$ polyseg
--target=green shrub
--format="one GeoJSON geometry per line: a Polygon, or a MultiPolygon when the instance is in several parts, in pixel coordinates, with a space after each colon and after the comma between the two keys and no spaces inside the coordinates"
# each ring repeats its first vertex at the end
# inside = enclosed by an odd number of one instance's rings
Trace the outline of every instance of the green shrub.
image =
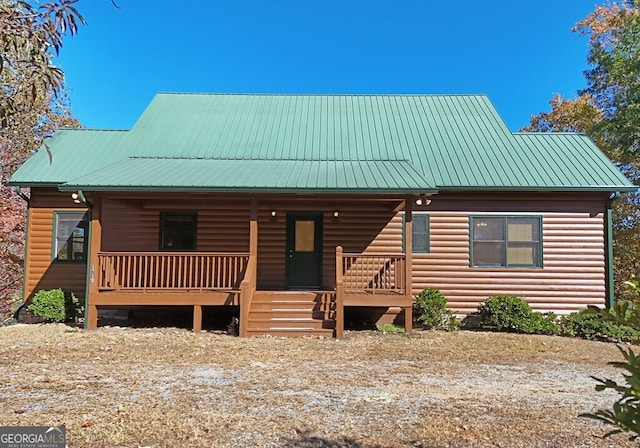
{"type": "MultiPolygon", "coordinates": [[[[624,370],[624,383],[619,383],[613,379],[592,377],[597,381],[596,391],[603,391],[608,390],[617,392],[620,396],[610,409],[601,409],[592,413],[582,414],[582,416],[592,418],[613,426],[616,428],[604,435],[604,437],[619,433],[630,433],[629,440],[636,440],[640,435],[640,358],[631,348],[627,349],[617,346],[625,360],[621,362],[610,362],[609,364],[624,370]]],[[[599,318],[602,325],[611,325],[606,330],[610,332],[613,325],[623,335],[617,334],[617,339],[638,341],[640,334],[640,276],[635,276],[624,284],[632,289],[631,300],[619,300],[610,310],[603,310],[589,313],[599,318]],[[633,339],[624,339],[629,336],[633,331],[633,339]]]]}
{"type": "Polygon", "coordinates": [[[72,292],[65,292],[60,289],[55,289],[51,290],[41,290],[36,293],[31,303],[27,309],[34,314],[52,322],[63,322],[73,320],[79,315],[80,307],[78,300],[72,292]]]}
{"type": "Polygon", "coordinates": [[[386,323],[377,326],[378,330],[383,333],[388,333],[393,334],[400,333],[404,333],[404,328],[393,324],[391,323],[386,323]]]}
{"type": "Polygon", "coordinates": [[[634,342],[640,338],[640,331],[617,321],[604,318],[602,313],[595,312],[590,310],[584,310],[562,317],[560,321],[561,334],[564,336],[575,337],[591,340],[634,342]]]}
{"type": "Polygon", "coordinates": [[[414,305],[414,313],[422,324],[424,328],[431,329],[437,329],[449,331],[453,331],[459,328],[459,321],[451,311],[446,309],[446,298],[436,289],[425,289],[417,296],[414,305]]]}
{"type": "Polygon", "coordinates": [[[607,437],[619,433],[630,433],[629,439],[633,441],[637,439],[640,433],[640,359],[631,348],[626,350],[618,345],[618,347],[624,358],[624,362],[609,362],[608,364],[623,370],[624,383],[619,383],[613,379],[591,377],[598,383],[595,388],[597,392],[608,390],[617,392],[619,396],[618,400],[614,403],[611,409],[601,409],[591,413],[580,414],[583,416],[617,427],[603,436],[607,437]]]}
{"type": "Polygon", "coordinates": [[[551,335],[558,334],[559,330],[556,321],[555,315],[551,313],[544,314],[532,311],[530,307],[522,298],[514,296],[495,296],[487,298],[479,307],[480,321],[480,327],[493,330],[519,333],[536,334],[547,334],[551,335]]]}
{"type": "Polygon", "coordinates": [[[551,312],[545,313],[536,312],[532,312],[530,317],[531,321],[530,329],[530,333],[549,335],[558,335],[560,331],[558,324],[558,320],[555,314],[551,312]]]}

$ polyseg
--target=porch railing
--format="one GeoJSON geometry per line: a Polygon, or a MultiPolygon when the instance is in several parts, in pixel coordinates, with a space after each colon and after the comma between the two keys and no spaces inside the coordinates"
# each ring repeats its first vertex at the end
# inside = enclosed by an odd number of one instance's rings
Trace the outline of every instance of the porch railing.
{"type": "Polygon", "coordinates": [[[249,317],[249,311],[251,307],[253,296],[256,290],[257,260],[257,256],[254,255],[249,257],[245,276],[241,283],[240,296],[240,321],[239,323],[240,329],[239,336],[247,336],[249,317]]]}
{"type": "Polygon", "coordinates": [[[365,294],[382,294],[406,295],[406,258],[404,254],[366,254],[344,253],[342,247],[338,246],[336,252],[336,338],[342,338],[344,333],[344,310],[345,296],[365,294]]]}
{"type": "Polygon", "coordinates": [[[210,290],[238,290],[247,270],[249,258],[249,253],[159,252],[99,252],[98,257],[98,289],[104,291],[140,290],[145,291],[175,289],[203,291],[210,290]]]}
{"type": "Polygon", "coordinates": [[[380,294],[391,293],[404,294],[406,281],[405,268],[405,254],[366,254],[342,253],[342,277],[345,292],[380,294]]]}

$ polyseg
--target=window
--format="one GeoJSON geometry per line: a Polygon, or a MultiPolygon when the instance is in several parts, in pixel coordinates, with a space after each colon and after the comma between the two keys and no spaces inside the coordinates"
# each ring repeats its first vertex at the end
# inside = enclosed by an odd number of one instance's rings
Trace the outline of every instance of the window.
{"type": "Polygon", "coordinates": [[[56,261],[74,262],[86,262],[88,253],[88,220],[86,212],[54,212],[54,232],[55,238],[53,250],[53,259],[56,261]]]}
{"type": "MultiPolygon", "coordinates": [[[[429,215],[424,213],[412,213],[412,253],[429,253],[430,249],[429,238],[429,215]]],[[[405,216],[403,216],[403,239],[402,244],[404,253],[405,250],[405,237],[406,227],[405,216]]]]}
{"type": "Polygon", "coordinates": [[[160,214],[160,250],[171,251],[190,251],[196,249],[197,212],[164,212],[160,214]]]}
{"type": "Polygon", "coordinates": [[[541,217],[499,217],[470,217],[471,231],[471,266],[476,267],[541,267],[541,217]]]}

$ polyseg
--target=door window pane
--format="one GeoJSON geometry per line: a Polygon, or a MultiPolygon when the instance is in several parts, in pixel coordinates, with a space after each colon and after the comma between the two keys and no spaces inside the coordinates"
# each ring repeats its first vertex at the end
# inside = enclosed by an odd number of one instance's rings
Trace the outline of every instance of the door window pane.
{"type": "Polygon", "coordinates": [[[296,220],[295,225],[295,252],[313,252],[315,249],[315,221],[296,220]]]}

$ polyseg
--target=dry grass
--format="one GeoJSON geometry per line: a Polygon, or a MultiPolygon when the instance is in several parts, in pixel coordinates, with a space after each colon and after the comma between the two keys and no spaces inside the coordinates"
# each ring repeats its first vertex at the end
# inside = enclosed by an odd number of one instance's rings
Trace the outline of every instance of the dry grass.
{"type": "Polygon", "coordinates": [[[501,447],[614,447],[635,446],[622,437],[600,440],[607,427],[576,415],[612,404],[615,395],[595,392],[590,375],[616,377],[619,373],[605,364],[620,357],[614,345],[553,337],[464,332],[454,333],[424,332],[409,336],[352,331],[345,340],[258,338],[243,339],[209,333],[195,335],[186,330],[104,328],[89,332],[58,325],[16,326],[0,328],[0,425],[66,425],[69,447],[501,447]]]}

